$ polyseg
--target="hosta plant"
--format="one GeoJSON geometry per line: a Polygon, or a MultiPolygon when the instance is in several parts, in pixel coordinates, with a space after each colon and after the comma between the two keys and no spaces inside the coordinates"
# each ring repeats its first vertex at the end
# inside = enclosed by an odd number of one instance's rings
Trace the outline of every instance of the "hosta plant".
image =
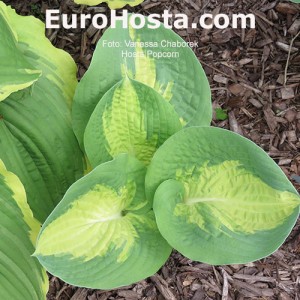
{"type": "Polygon", "coordinates": [[[141,46],[144,40],[160,41],[168,37],[172,42],[182,41],[175,33],[162,27],[152,36],[148,30],[122,29],[119,23],[116,29],[109,29],[99,42],[90,67],[77,89],[73,107],[73,124],[79,140],[94,170],[76,183],[70,188],[61,202],[45,222],[39,236],[35,254],[43,265],[53,274],[72,284],[94,288],[108,289],[132,283],[155,273],[163,265],[172,250],[158,231],[151,203],[145,197],[145,179],[146,167],[150,162],[156,150],[171,136],[186,126],[197,124],[209,125],[211,118],[210,90],[207,79],[202,68],[191,49],[179,47],[175,49],[184,57],[184,62],[168,59],[156,59],[147,53],[141,46]],[[103,43],[106,39],[119,40],[124,39],[136,43],[135,47],[129,46],[124,50],[145,53],[133,59],[121,59],[121,50],[106,49],[103,43]],[[188,68],[194,77],[190,82],[186,80],[188,68]],[[115,62],[112,69],[108,61],[111,56],[115,62]],[[186,69],[186,74],[178,72],[186,69]],[[101,63],[102,69],[98,70],[101,63]]]}
{"type": "Polygon", "coordinates": [[[76,83],[76,65],[68,54],[53,47],[44,34],[44,26],[42,22],[32,17],[24,17],[17,15],[13,9],[0,2],[0,120],[0,233],[0,299],[11,299],[38,300],[45,299],[48,287],[48,279],[45,270],[32,255],[35,250],[35,243],[41,224],[48,216],[71,184],[83,175],[83,156],[71,127],[71,105],[76,83]]]}
{"type": "Polygon", "coordinates": [[[221,264],[246,263],[265,257],[275,251],[283,242],[291,230],[299,214],[300,199],[296,190],[273,160],[260,148],[250,141],[227,130],[210,127],[190,127],[181,130],[169,138],[156,152],[148,168],[131,155],[121,154],[111,161],[100,165],[70,188],[62,201],[46,221],[40,233],[35,254],[44,267],[52,273],[70,283],[86,287],[106,289],[114,288],[133,283],[154,273],[166,261],[171,249],[168,244],[191,259],[216,265],[221,264]]]}
{"type": "Polygon", "coordinates": [[[162,27],[156,31],[125,29],[118,27],[108,29],[98,44],[90,68],[78,86],[73,107],[73,123],[77,137],[93,167],[93,171],[72,185],[61,202],[45,222],[39,236],[35,255],[50,272],[70,283],[86,287],[107,289],[133,283],[152,274],[164,263],[171,251],[170,245],[191,259],[216,264],[245,263],[268,255],[277,249],[289,233],[299,213],[299,195],[277,165],[270,159],[264,151],[248,140],[226,130],[191,125],[209,125],[211,118],[210,92],[204,72],[191,50],[186,48],[175,49],[181,53],[181,59],[154,59],[142,42],[157,41],[168,38],[172,41],[180,41],[179,37],[171,31],[162,27]],[[123,47],[109,48],[104,46],[109,41],[123,41],[123,47]],[[122,51],[128,51],[139,55],[122,58],[122,51]],[[126,45],[125,40],[131,41],[134,46],[126,45]],[[115,62],[111,66],[111,56],[115,62]]]}
{"type": "Polygon", "coordinates": [[[277,249],[288,235],[299,214],[299,195],[280,169],[264,151],[248,140],[226,130],[208,127],[212,113],[208,81],[201,66],[191,49],[184,47],[158,49],[154,44],[166,40],[177,43],[183,41],[175,33],[161,26],[158,30],[122,28],[120,23],[106,31],[97,46],[90,68],[78,86],[73,105],[73,126],[78,140],[93,168],[88,174],[75,182],[83,174],[83,157],[71,127],[70,109],[76,83],[74,62],[65,53],[52,47],[43,35],[43,25],[33,18],[20,17],[0,2],[0,32],[3,38],[0,44],[1,65],[0,102],[0,158],[5,162],[0,164],[0,215],[1,241],[0,273],[5,275],[0,279],[0,299],[44,299],[47,287],[45,272],[37,260],[51,273],[74,285],[94,288],[109,289],[130,284],[154,274],[166,261],[173,247],[189,258],[213,264],[245,263],[268,255],[277,249]],[[179,52],[179,58],[155,58],[154,52],[161,51],[179,52]],[[107,41],[119,41],[122,47],[107,48],[107,41]],[[47,217],[35,243],[40,224],[47,217]]]}
{"type": "Polygon", "coordinates": [[[60,200],[69,186],[82,175],[83,169],[82,155],[72,129],[71,122],[71,104],[77,82],[76,77],[76,65],[69,55],[61,50],[54,48],[44,34],[44,24],[33,17],[25,17],[17,15],[13,9],[0,2],[0,32],[1,36],[0,47],[0,144],[0,156],[7,168],[19,177],[25,188],[29,204],[35,216],[42,223],[60,200]]]}

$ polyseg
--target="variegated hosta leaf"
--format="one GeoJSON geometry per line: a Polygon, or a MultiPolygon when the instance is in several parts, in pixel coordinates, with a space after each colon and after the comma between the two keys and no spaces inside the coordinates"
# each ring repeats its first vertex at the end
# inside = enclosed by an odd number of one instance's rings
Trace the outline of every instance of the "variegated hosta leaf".
{"type": "Polygon", "coordinates": [[[133,7],[138,5],[144,1],[142,0],[73,0],[76,2],[74,3],[85,5],[94,6],[104,2],[106,2],[110,8],[111,9],[117,9],[122,8],[127,4],[133,7]]]}
{"type": "Polygon", "coordinates": [[[0,245],[0,299],[44,300],[48,289],[48,278],[45,271],[36,258],[31,256],[34,251],[35,240],[40,228],[40,224],[34,219],[31,211],[27,203],[25,191],[19,179],[12,173],[7,171],[2,161],[0,159],[0,230],[1,234],[0,245]]]}
{"type": "MultiPolygon", "coordinates": [[[[20,59],[24,59],[37,70],[41,70],[42,74],[34,84],[29,87],[12,94],[0,103],[0,157],[4,162],[7,168],[18,176],[23,184],[27,193],[28,202],[35,216],[39,221],[43,222],[63,196],[68,187],[81,176],[83,171],[82,155],[72,129],[70,106],[76,85],[76,65],[69,55],[61,50],[54,48],[44,34],[44,24],[33,17],[25,17],[17,15],[14,10],[0,2],[0,16],[8,26],[1,28],[10,38],[15,40],[19,52],[15,53],[20,59]]],[[[5,69],[1,68],[0,77],[5,75],[5,69]]]]}
{"type": "Polygon", "coordinates": [[[93,56],[89,69],[79,84],[76,90],[72,112],[74,131],[83,149],[83,137],[86,126],[91,115],[97,104],[106,92],[115,84],[127,76],[152,88],[162,95],[164,99],[172,105],[179,116],[183,125],[209,125],[211,121],[212,110],[211,105],[210,90],[207,78],[198,60],[190,48],[177,46],[178,42],[181,46],[183,41],[177,34],[161,25],[159,29],[148,29],[146,24],[143,29],[134,29],[129,25],[128,29],[122,28],[122,22],[118,20],[116,27],[107,29],[99,42],[93,56]],[[159,53],[178,53],[179,57],[154,57],[159,53]],[[120,47],[108,46],[113,42],[118,42],[120,47]]]}
{"type": "Polygon", "coordinates": [[[143,84],[125,77],[126,78],[116,85],[106,93],[96,107],[90,119],[85,132],[85,137],[84,146],[89,160],[94,167],[102,163],[110,160],[120,153],[129,153],[148,165],[157,148],[169,137],[182,128],[178,116],[171,105],[164,100],[155,90],[143,84]]]}
{"type": "Polygon", "coordinates": [[[49,272],[72,284],[91,288],[108,289],[130,284],[145,278],[153,274],[164,264],[171,252],[171,248],[161,236],[156,225],[154,214],[145,198],[144,189],[144,178],[146,170],[142,163],[126,154],[122,154],[113,161],[100,165],[87,175],[72,185],[61,202],[45,222],[39,236],[35,255],[49,272]]]}
{"type": "Polygon", "coordinates": [[[181,131],[169,138],[155,154],[147,172],[146,181],[146,189],[149,199],[154,198],[154,211],[159,229],[170,245],[191,259],[213,264],[221,264],[244,263],[262,258],[275,251],[283,242],[291,230],[299,214],[300,198],[295,189],[275,162],[260,148],[250,141],[236,134],[219,128],[199,127],[192,127],[181,131]]]}
{"type": "Polygon", "coordinates": [[[70,106],[71,106],[75,89],[77,84],[76,73],[77,70],[76,65],[70,55],[65,51],[55,48],[45,36],[45,25],[39,20],[31,16],[21,16],[16,13],[15,10],[0,1],[0,14],[8,25],[17,43],[17,46],[23,56],[33,68],[41,71],[43,75],[41,79],[51,81],[54,88],[62,94],[58,99],[51,99],[51,102],[57,103],[66,102],[70,106]]]}
{"type": "Polygon", "coordinates": [[[41,74],[41,71],[36,69],[31,66],[19,49],[17,43],[15,34],[12,29],[9,25],[8,20],[8,16],[6,16],[6,12],[2,3],[0,3],[0,34],[1,38],[0,47],[0,101],[4,100],[7,97],[13,92],[20,90],[27,87],[31,85],[38,79],[41,74]]]}

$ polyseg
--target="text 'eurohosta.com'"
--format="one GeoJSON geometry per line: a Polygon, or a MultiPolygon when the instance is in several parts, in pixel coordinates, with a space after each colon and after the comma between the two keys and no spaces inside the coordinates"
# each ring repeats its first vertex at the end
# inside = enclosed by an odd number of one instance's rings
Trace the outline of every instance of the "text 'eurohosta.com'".
{"type": "Polygon", "coordinates": [[[121,15],[117,15],[116,10],[111,10],[110,18],[105,14],[101,13],[93,14],[78,14],[61,14],[58,9],[48,9],[46,12],[46,28],[51,29],[65,28],[66,29],[74,29],[79,28],[83,29],[89,26],[90,22],[97,29],[103,29],[109,26],[115,29],[117,22],[122,22],[122,27],[127,28],[131,27],[135,29],[147,28],[152,29],[158,29],[162,23],[164,27],[170,29],[183,29],[192,28],[211,29],[215,27],[219,29],[224,29],[230,27],[235,28],[255,28],[255,14],[231,14],[230,16],[226,14],[219,14],[215,15],[208,13],[203,14],[191,22],[186,14],[181,13],[173,14],[166,10],[161,14],[150,14],[147,19],[143,14],[129,14],[127,10],[123,10],[121,15]]]}

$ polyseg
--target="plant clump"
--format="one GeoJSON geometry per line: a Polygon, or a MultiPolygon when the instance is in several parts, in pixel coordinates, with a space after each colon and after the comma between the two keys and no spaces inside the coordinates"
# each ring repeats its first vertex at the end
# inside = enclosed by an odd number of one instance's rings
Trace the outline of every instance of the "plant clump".
{"type": "MultiPolygon", "coordinates": [[[[160,269],[169,257],[173,248],[191,259],[212,264],[246,263],[269,255],[281,245],[290,232],[299,214],[300,200],[298,193],[278,166],[263,150],[250,141],[232,132],[210,126],[212,115],[211,94],[207,78],[198,60],[190,48],[171,45],[180,45],[183,41],[177,34],[161,25],[157,30],[124,28],[118,22],[116,28],[107,29],[97,45],[90,68],[77,86],[76,67],[69,55],[53,47],[45,37],[43,24],[34,18],[18,16],[12,9],[0,2],[0,33],[4,38],[0,45],[1,66],[0,99],[0,225],[1,235],[0,250],[4,255],[0,258],[0,299],[45,299],[48,286],[46,270],[71,284],[96,289],[111,289],[131,284],[152,275],[160,269]],[[165,51],[178,54],[178,59],[159,54],[165,51]],[[162,40],[170,41],[170,47],[158,48],[162,40]],[[113,40],[123,46],[112,48],[108,46],[113,40]]],[[[226,112],[218,111],[219,119],[227,118],[226,112]]],[[[115,4],[123,1],[110,1],[115,4]]]]}
{"type": "Polygon", "coordinates": [[[247,139],[226,130],[210,127],[212,108],[208,83],[202,68],[190,48],[175,48],[181,54],[180,59],[165,58],[159,59],[147,55],[142,42],[160,41],[167,38],[175,42],[180,39],[175,33],[161,26],[156,32],[143,29],[117,27],[108,29],[98,43],[89,69],[77,87],[73,107],[73,124],[76,136],[93,169],[88,175],[73,184],[63,199],[43,225],[39,236],[35,255],[50,272],[70,283],[86,287],[109,289],[133,283],[154,273],[164,264],[170,253],[172,247],[191,259],[212,264],[246,263],[267,256],[280,246],[291,230],[299,214],[299,197],[295,189],[280,169],[264,151],[247,139]],[[134,48],[128,42],[119,48],[109,48],[106,41],[124,41],[133,41],[134,48]],[[123,51],[139,53],[122,59],[123,51]],[[112,56],[115,64],[111,67],[112,56]],[[58,242],[51,245],[52,239],[58,242]]]}

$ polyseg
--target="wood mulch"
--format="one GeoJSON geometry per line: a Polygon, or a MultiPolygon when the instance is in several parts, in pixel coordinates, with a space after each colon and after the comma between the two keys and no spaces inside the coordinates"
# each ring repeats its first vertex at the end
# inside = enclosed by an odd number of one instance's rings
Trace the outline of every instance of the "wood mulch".
{"type": "MultiPolygon", "coordinates": [[[[263,148],[279,165],[300,192],[300,37],[296,38],[300,30],[300,6],[287,1],[249,0],[146,0],[143,4],[131,10],[146,14],[159,12],[167,9],[174,13],[183,12],[193,19],[205,12],[220,13],[254,13],[256,17],[256,28],[243,30],[230,28],[222,30],[214,28],[210,30],[190,29],[177,32],[187,41],[200,41],[200,46],[196,50],[196,54],[201,62],[209,78],[212,90],[213,107],[227,112],[228,118],[223,121],[214,116],[213,125],[232,130],[250,139],[263,148]]],[[[64,283],[54,276],[50,278],[49,300],[93,300],[120,299],[133,300],[142,299],[149,300],[160,299],[175,300],[179,299],[188,300],[220,299],[224,300],[259,299],[300,300],[300,222],[298,221],[286,243],[270,257],[246,265],[212,266],[192,261],[174,252],[164,267],[155,275],[132,286],[110,291],[99,291],[76,288],[64,283]]],[[[68,51],[74,58],[79,67],[78,78],[82,77],[90,62],[94,48],[102,33],[91,25],[85,30],[47,30],[47,34],[53,44],[68,51]]],[[[10,4],[24,15],[32,14],[43,20],[46,8],[60,8],[63,13],[84,13],[109,12],[106,4],[91,8],[74,5],[71,0],[26,0],[22,1],[6,0],[6,4],[10,4]]]]}

